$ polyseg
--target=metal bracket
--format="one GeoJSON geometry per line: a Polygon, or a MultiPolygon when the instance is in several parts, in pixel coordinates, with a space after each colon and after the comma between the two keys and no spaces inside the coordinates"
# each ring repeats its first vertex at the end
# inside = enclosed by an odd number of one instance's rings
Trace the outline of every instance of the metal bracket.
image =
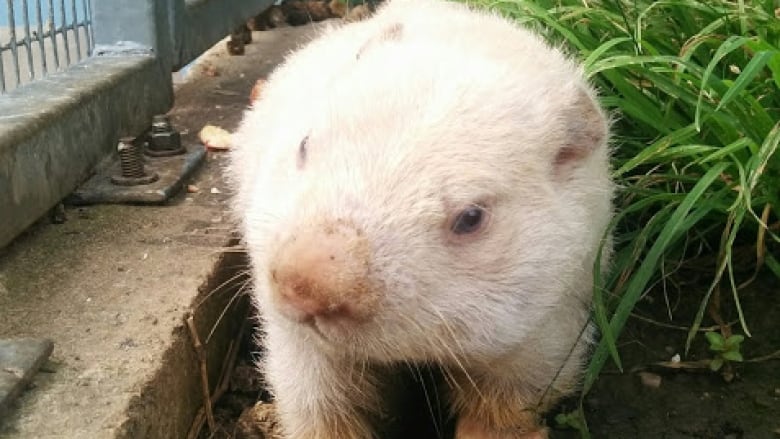
{"type": "Polygon", "coordinates": [[[64,203],[72,205],[107,204],[163,204],[180,191],[185,182],[197,169],[204,160],[206,155],[206,149],[202,144],[185,145],[185,152],[179,155],[154,157],[144,154],[144,167],[151,174],[156,174],[159,178],[147,184],[129,185],[119,185],[112,182],[112,178],[121,173],[121,165],[118,159],[113,160],[109,165],[105,166],[71,194],[65,198],[64,203]]]}

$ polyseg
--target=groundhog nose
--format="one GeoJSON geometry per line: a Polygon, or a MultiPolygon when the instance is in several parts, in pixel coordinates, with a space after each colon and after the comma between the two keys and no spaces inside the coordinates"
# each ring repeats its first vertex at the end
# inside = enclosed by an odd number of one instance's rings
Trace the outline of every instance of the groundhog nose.
{"type": "Polygon", "coordinates": [[[294,316],[299,320],[306,320],[312,317],[343,318],[360,319],[368,316],[372,312],[371,299],[372,293],[368,276],[369,258],[367,241],[356,228],[339,224],[334,225],[326,224],[297,234],[286,240],[280,247],[272,262],[270,275],[275,295],[286,309],[292,308],[294,316]]]}

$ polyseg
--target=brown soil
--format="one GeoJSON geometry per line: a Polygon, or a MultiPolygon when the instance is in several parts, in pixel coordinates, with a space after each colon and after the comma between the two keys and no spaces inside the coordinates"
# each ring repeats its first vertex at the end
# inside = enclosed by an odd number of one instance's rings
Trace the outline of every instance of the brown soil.
{"type": "MultiPolygon", "coordinates": [[[[741,350],[747,362],[733,364],[734,379],[728,383],[720,374],[704,369],[684,371],[649,366],[654,363],[668,361],[677,353],[684,355],[686,330],[666,328],[633,318],[619,341],[625,373],[619,373],[612,363],[608,363],[599,380],[584,402],[589,425],[593,438],[720,438],[727,439],[780,438],[780,356],[762,361],[754,361],[780,350],[780,323],[776,318],[780,313],[780,284],[769,274],[739,293],[751,336],[743,342],[741,350]],[[660,387],[654,388],[643,384],[639,374],[641,369],[656,374],[661,378],[660,387]]],[[[658,292],[651,296],[656,302],[642,301],[634,312],[659,322],[688,326],[705,287],[684,290],[679,297],[670,297],[670,303],[678,302],[675,321],[669,322],[663,296],[658,292]]],[[[701,335],[695,339],[689,356],[682,360],[693,361],[712,358],[705,337],[701,335]]],[[[724,301],[723,319],[730,322],[737,321],[736,311],[724,301]]],[[[732,328],[733,333],[743,333],[737,323],[732,328]]],[[[705,326],[714,324],[705,317],[705,326]]]]}

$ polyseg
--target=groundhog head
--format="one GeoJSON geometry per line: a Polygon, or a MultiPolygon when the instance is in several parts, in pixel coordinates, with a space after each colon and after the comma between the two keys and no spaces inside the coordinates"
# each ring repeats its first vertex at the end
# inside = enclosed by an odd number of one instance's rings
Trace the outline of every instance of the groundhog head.
{"type": "Polygon", "coordinates": [[[478,361],[509,351],[556,309],[567,308],[587,313],[594,261],[609,217],[611,191],[607,162],[607,121],[576,65],[529,33],[499,49],[471,35],[469,55],[427,36],[412,23],[396,23],[390,17],[332,33],[291,56],[271,77],[235,135],[237,150],[232,157],[237,190],[236,204],[253,267],[256,300],[264,318],[302,326],[325,349],[380,361],[448,361],[461,356],[478,361]]]}

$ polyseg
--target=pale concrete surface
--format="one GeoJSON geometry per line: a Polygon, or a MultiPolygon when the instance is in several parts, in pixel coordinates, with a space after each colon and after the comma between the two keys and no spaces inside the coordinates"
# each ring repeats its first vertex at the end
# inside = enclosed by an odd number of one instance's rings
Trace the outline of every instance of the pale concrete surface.
{"type": "MultiPolygon", "coordinates": [[[[193,194],[182,194],[167,207],[99,206],[67,210],[68,221],[59,225],[43,220],[0,254],[0,337],[50,337],[55,343],[51,359],[4,421],[0,420],[0,438],[40,438],[183,437],[200,402],[197,365],[182,319],[188,310],[197,309],[196,317],[203,340],[235,291],[222,291],[212,296],[207,295],[219,285],[245,268],[245,261],[225,251],[233,229],[225,205],[230,196],[222,175],[226,156],[212,152],[201,172],[191,182],[201,190],[193,194]],[[213,271],[221,257],[221,269],[213,271]]],[[[316,25],[256,33],[243,57],[228,57],[222,42],[194,68],[196,73],[178,87],[171,121],[183,132],[184,143],[196,141],[199,129],[208,122],[232,130],[237,124],[248,101],[249,90],[257,78],[266,76],[288,51],[310,36],[316,25]],[[217,76],[197,75],[207,64],[217,76]]],[[[227,334],[220,340],[216,334],[209,345],[215,353],[211,360],[215,370],[223,358],[227,334]]],[[[221,321],[220,327],[236,328],[238,310],[221,321]]]]}

